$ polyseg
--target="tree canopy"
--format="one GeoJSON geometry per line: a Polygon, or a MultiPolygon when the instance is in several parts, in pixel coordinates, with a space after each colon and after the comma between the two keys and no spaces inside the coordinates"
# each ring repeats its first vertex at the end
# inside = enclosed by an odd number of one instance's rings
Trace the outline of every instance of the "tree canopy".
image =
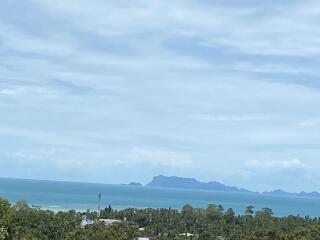
{"type": "Polygon", "coordinates": [[[320,218],[315,218],[295,216],[275,217],[271,208],[264,208],[255,212],[253,206],[249,206],[244,209],[245,215],[238,215],[230,208],[226,210],[220,205],[209,204],[206,209],[194,208],[190,205],[184,205],[180,211],[173,209],[137,209],[131,208],[120,210],[116,210],[109,206],[100,211],[101,218],[117,219],[121,221],[107,226],[98,220],[98,212],[77,212],[73,210],[58,213],[29,206],[25,201],[20,201],[13,205],[7,201],[0,198],[0,240],[131,240],[141,236],[150,236],[154,239],[172,240],[187,239],[209,240],[213,239],[236,240],[287,240],[306,240],[310,239],[320,240],[320,218]],[[81,228],[81,222],[86,217],[95,223],[81,228]]]}

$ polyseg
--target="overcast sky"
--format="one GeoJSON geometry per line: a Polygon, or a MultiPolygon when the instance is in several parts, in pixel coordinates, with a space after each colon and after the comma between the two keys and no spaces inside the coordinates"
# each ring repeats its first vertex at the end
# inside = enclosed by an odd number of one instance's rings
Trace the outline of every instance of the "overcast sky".
{"type": "Polygon", "coordinates": [[[157,1],[141,0],[0,0],[0,177],[10,177],[117,183],[136,181],[145,183],[158,174],[192,177],[205,181],[214,180],[259,191],[281,188],[289,191],[320,190],[320,30],[319,26],[320,4],[319,0],[270,0],[266,1],[248,0],[161,0],[157,1]]]}

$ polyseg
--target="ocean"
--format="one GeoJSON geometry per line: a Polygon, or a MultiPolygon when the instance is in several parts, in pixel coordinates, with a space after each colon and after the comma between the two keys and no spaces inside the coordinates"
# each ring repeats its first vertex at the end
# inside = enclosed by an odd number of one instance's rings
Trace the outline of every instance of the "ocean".
{"type": "Polygon", "coordinates": [[[265,207],[272,208],[275,215],[280,216],[295,215],[315,217],[320,217],[320,198],[307,198],[288,196],[269,196],[257,194],[218,192],[214,191],[191,190],[171,189],[141,187],[120,185],[116,185],[85,183],[63,182],[32,180],[10,179],[0,179],[0,197],[7,199],[11,202],[14,203],[20,200],[25,200],[31,205],[37,205],[44,209],[49,209],[55,211],[62,211],[72,209],[80,211],[93,210],[97,210],[98,202],[98,194],[102,193],[101,204],[102,207],[106,207],[110,204],[114,209],[132,208],[170,208],[179,209],[186,204],[190,204],[194,207],[204,208],[209,204],[221,204],[225,209],[229,208],[233,208],[236,213],[243,214],[246,206],[251,205],[255,206],[255,211],[265,207]]]}

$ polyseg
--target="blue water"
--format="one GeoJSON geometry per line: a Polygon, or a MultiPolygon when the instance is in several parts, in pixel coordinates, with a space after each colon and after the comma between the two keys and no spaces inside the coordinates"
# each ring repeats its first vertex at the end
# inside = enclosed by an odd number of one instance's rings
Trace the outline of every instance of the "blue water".
{"type": "Polygon", "coordinates": [[[232,193],[209,191],[183,190],[139,187],[116,185],[81,183],[62,182],[31,180],[5,179],[0,179],[0,197],[5,198],[14,203],[20,200],[26,200],[29,204],[38,205],[45,209],[50,209],[55,211],[71,209],[75,209],[81,211],[88,209],[93,210],[97,210],[98,193],[102,193],[102,197],[101,202],[103,207],[110,205],[114,208],[121,209],[130,207],[141,208],[151,207],[154,208],[172,208],[179,209],[186,204],[190,204],[195,207],[205,207],[210,203],[223,205],[225,209],[232,208],[239,214],[243,213],[246,206],[250,205],[254,205],[257,211],[264,207],[271,207],[277,216],[293,215],[310,216],[315,217],[320,215],[320,198],[282,197],[284,196],[268,196],[256,194],[232,193]]]}

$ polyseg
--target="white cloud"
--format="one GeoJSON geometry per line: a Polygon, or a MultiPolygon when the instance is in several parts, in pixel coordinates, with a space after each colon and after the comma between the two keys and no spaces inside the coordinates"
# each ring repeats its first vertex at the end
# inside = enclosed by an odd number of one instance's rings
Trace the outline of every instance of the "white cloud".
{"type": "Polygon", "coordinates": [[[145,164],[158,165],[163,167],[178,168],[187,168],[192,167],[193,163],[192,158],[192,156],[188,153],[177,151],[160,150],[154,149],[148,149],[137,147],[133,148],[129,154],[128,158],[128,162],[131,164],[139,163],[140,164],[145,164]]]}
{"type": "Polygon", "coordinates": [[[33,127],[25,128],[1,125],[0,130],[0,135],[9,137],[14,138],[26,140],[35,144],[36,145],[40,145],[44,144],[48,146],[63,146],[76,149],[78,148],[83,149],[87,148],[88,149],[96,148],[101,145],[92,142],[91,143],[87,141],[84,137],[81,137],[77,134],[71,133],[67,131],[61,132],[50,130],[48,126],[45,130],[38,126],[38,128],[33,127]]]}
{"type": "MultiPolygon", "coordinates": [[[[161,44],[165,39],[176,36],[188,38],[196,38],[203,44],[210,46],[222,45],[232,51],[247,54],[258,55],[313,56],[318,54],[320,50],[319,46],[320,32],[317,27],[316,21],[311,21],[320,8],[319,2],[313,1],[309,4],[301,4],[294,2],[283,5],[272,3],[252,6],[248,5],[239,6],[210,4],[206,5],[189,1],[159,1],[155,2],[141,1],[134,4],[126,2],[112,1],[90,1],[90,4],[86,1],[53,1],[37,1],[36,2],[44,7],[50,14],[61,14],[67,19],[69,24],[88,31],[108,36],[136,36],[143,33],[149,41],[156,33],[161,33],[161,37],[156,42],[152,41],[159,48],[165,51],[161,44]],[[265,8],[269,10],[269,14],[265,14],[265,8]],[[309,10],[312,4],[312,11],[309,10]]],[[[147,40],[144,45],[149,46],[147,40]]],[[[154,52],[155,48],[148,48],[154,52]]]]}
{"type": "Polygon", "coordinates": [[[16,93],[19,92],[15,89],[1,89],[0,91],[0,95],[14,96],[18,94],[16,93]]]}
{"type": "Polygon", "coordinates": [[[201,115],[192,116],[191,118],[195,119],[211,121],[224,122],[236,122],[249,121],[260,120],[264,120],[268,119],[268,116],[256,115],[224,115],[206,114],[199,114],[201,115]]]}
{"type": "Polygon", "coordinates": [[[292,64],[280,62],[272,63],[262,63],[250,62],[242,61],[234,64],[233,69],[235,70],[247,72],[261,73],[270,74],[288,74],[295,75],[308,74],[316,76],[319,76],[320,72],[312,66],[303,65],[295,65],[293,68],[292,64]]]}
{"type": "Polygon", "coordinates": [[[260,170],[264,170],[268,171],[270,170],[279,171],[283,171],[290,170],[288,171],[295,170],[300,170],[305,168],[307,166],[299,159],[294,159],[290,160],[268,161],[258,160],[254,160],[246,163],[246,167],[249,169],[260,170]]]}
{"type": "Polygon", "coordinates": [[[0,39],[2,40],[3,48],[18,51],[21,53],[25,53],[45,55],[65,57],[70,55],[76,52],[75,46],[69,41],[68,37],[64,36],[64,37],[51,35],[51,36],[42,37],[25,33],[23,29],[16,28],[0,21],[0,29],[2,30],[0,33],[0,39]]]}
{"type": "Polygon", "coordinates": [[[298,126],[305,128],[309,128],[317,126],[319,123],[319,119],[309,119],[311,120],[306,120],[298,123],[298,126]]]}
{"type": "MultiPolygon", "coordinates": [[[[319,189],[313,183],[311,187],[307,183],[313,182],[317,177],[317,173],[310,168],[314,167],[313,163],[309,159],[304,161],[297,158],[292,159],[288,160],[269,160],[265,158],[264,160],[258,160],[248,161],[244,162],[242,166],[235,172],[234,177],[247,184],[252,187],[248,188],[254,189],[258,191],[269,191],[277,189],[282,189],[286,191],[294,192],[305,191],[314,191],[319,189]]],[[[275,153],[271,154],[274,156],[279,154],[275,153]]]]}
{"type": "Polygon", "coordinates": [[[2,153],[3,156],[14,160],[19,159],[35,161],[36,160],[43,160],[44,158],[44,156],[39,154],[24,152],[6,152],[2,153]]]}
{"type": "Polygon", "coordinates": [[[3,95],[5,95],[9,97],[22,98],[26,98],[31,97],[40,96],[43,98],[52,98],[60,96],[57,92],[52,89],[44,87],[38,87],[22,86],[19,86],[15,87],[3,89],[0,89],[0,96],[3,95]]]}

